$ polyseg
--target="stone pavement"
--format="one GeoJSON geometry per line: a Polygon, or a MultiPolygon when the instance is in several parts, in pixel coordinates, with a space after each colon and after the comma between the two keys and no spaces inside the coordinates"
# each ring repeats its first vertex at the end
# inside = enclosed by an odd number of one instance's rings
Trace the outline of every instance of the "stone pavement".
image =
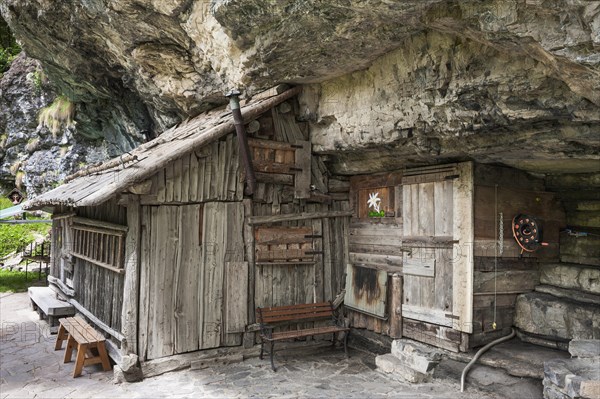
{"type": "Polygon", "coordinates": [[[200,370],[187,370],[165,374],[136,383],[113,384],[112,372],[103,372],[95,366],[85,368],[82,377],[72,379],[73,363],[63,364],[62,360],[64,351],[54,351],[55,336],[48,334],[46,323],[37,320],[37,314],[30,309],[27,293],[14,294],[0,294],[0,399],[25,398],[156,398],[160,397],[181,398],[189,397],[200,398],[266,398],[270,397],[285,398],[464,398],[499,398],[492,394],[470,389],[461,394],[459,384],[454,381],[436,379],[433,383],[413,385],[396,381],[375,370],[374,356],[351,350],[349,359],[344,358],[343,351],[322,346],[306,347],[300,357],[296,350],[277,353],[276,357],[279,368],[276,373],[271,371],[268,360],[248,359],[241,363],[200,370]]]}

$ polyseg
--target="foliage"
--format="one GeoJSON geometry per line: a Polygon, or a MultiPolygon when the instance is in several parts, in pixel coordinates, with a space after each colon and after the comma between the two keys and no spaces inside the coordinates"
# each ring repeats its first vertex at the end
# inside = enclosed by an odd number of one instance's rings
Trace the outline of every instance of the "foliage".
{"type": "Polygon", "coordinates": [[[385,212],[386,211],[382,210],[378,212],[374,211],[369,211],[368,216],[369,217],[385,217],[385,212]]]}
{"type": "Polygon", "coordinates": [[[10,64],[15,57],[19,54],[21,50],[10,30],[6,22],[0,17],[0,76],[9,68],[10,64]]]}
{"type": "Polygon", "coordinates": [[[40,125],[47,127],[52,133],[55,137],[61,127],[69,127],[74,125],[74,118],[75,106],[66,96],[62,95],[56,98],[51,104],[40,111],[38,119],[40,125]]]}
{"type": "Polygon", "coordinates": [[[36,70],[27,74],[26,79],[34,86],[36,93],[40,94],[43,84],[44,84],[46,80],[46,76],[43,70],[38,68],[36,68],[36,70]]]}
{"type": "MultiPolygon", "coordinates": [[[[46,236],[50,230],[50,224],[46,223],[35,223],[33,224],[23,224],[19,225],[5,224],[0,224],[0,259],[24,247],[35,240],[35,234],[46,236]]],[[[6,198],[0,198],[0,209],[4,209],[13,206],[12,202],[6,198]]]]}
{"type": "Polygon", "coordinates": [[[26,273],[19,271],[12,271],[5,269],[0,269],[0,293],[9,292],[24,292],[30,286],[45,280],[46,276],[44,272],[41,275],[41,279],[39,279],[39,274],[30,272],[28,273],[28,277],[26,280],[26,273]]]}

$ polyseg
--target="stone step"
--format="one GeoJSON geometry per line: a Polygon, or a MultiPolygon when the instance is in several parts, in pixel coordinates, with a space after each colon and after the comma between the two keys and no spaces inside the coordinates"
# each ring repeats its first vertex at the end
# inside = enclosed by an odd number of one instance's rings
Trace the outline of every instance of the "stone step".
{"type": "Polygon", "coordinates": [[[539,338],[546,338],[561,341],[576,339],[600,339],[600,309],[597,305],[556,297],[549,294],[538,292],[531,292],[517,296],[514,325],[522,331],[534,335],[539,338]]]}
{"type": "Polygon", "coordinates": [[[391,376],[396,379],[413,383],[421,383],[429,381],[432,377],[432,373],[421,373],[407,366],[398,358],[390,353],[376,356],[375,361],[378,370],[391,376]]]}
{"type": "Polygon", "coordinates": [[[393,340],[391,347],[391,354],[399,359],[402,363],[418,372],[425,374],[433,372],[433,370],[438,364],[442,358],[442,354],[434,348],[420,343],[403,339],[393,340]]]}
{"type": "Polygon", "coordinates": [[[597,399],[600,392],[600,357],[594,357],[592,358],[559,359],[548,361],[544,363],[544,397],[547,399],[567,399],[576,398],[597,399]]]}
{"type": "Polygon", "coordinates": [[[541,268],[540,283],[544,285],[549,285],[562,288],[576,290],[591,294],[600,295],[600,268],[596,267],[570,263],[552,263],[550,264],[544,264],[541,268]]]}

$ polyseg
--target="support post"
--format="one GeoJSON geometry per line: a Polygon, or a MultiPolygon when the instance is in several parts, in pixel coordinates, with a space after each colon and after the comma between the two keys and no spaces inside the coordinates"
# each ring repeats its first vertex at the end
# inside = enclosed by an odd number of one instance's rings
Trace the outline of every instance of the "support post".
{"type": "Polygon", "coordinates": [[[122,316],[122,331],[125,338],[121,345],[121,351],[124,356],[131,353],[138,354],[137,344],[138,324],[139,288],[141,228],[141,207],[138,195],[131,195],[127,207],[127,218],[128,230],[125,243],[125,271],[123,295],[122,316]]]}
{"type": "Polygon", "coordinates": [[[402,338],[402,307],[403,285],[403,277],[398,273],[394,273],[391,278],[391,287],[392,289],[391,298],[390,322],[389,336],[393,338],[402,338]]]}

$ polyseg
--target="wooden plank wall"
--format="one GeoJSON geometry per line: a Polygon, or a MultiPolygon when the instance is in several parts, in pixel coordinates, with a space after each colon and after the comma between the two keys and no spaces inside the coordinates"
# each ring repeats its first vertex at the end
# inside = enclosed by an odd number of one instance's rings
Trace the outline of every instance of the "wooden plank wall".
{"type": "Polygon", "coordinates": [[[469,338],[469,346],[474,347],[482,345],[510,332],[513,321],[516,297],[521,293],[532,291],[539,282],[540,261],[550,261],[558,259],[559,241],[559,229],[565,225],[565,214],[562,206],[553,193],[545,192],[543,180],[533,177],[522,171],[510,168],[475,165],[474,179],[475,183],[474,225],[475,229],[473,301],[473,333],[469,338]],[[532,253],[525,253],[520,257],[520,251],[512,235],[511,225],[512,219],[518,213],[529,214],[542,220],[544,239],[550,245],[532,253]],[[503,213],[503,239],[504,250],[502,255],[498,254],[497,264],[494,257],[496,252],[495,238],[498,234],[495,228],[500,219],[496,215],[496,211],[503,213]],[[496,329],[492,328],[495,319],[496,329]]]}
{"type": "Polygon", "coordinates": [[[150,179],[151,183],[150,188],[141,197],[141,205],[174,204],[197,203],[211,201],[241,201],[243,197],[243,183],[240,171],[237,139],[234,134],[230,134],[224,139],[201,148],[174,161],[150,179]]]}
{"type": "Polygon", "coordinates": [[[140,328],[139,332],[140,354],[145,360],[203,349],[242,344],[239,323],[243,323],[247,310],[237,298],[241,292],[247,291],[247,275],[238,275],[235,271],[244,273],[243,260],[244,256],[242,234],[243,208],[241,202],[210,202],[203,205],[199,204],[180,206],[142,206],[143,223],[142,232],[140,311],[140,328]],[[226,332],[224,326],[229,327],[234,336],[226,332]],[[231,320],[224,319],[229,315],[231,320]]]}
{"type": "MultiPolygon", "coordinates": [[[[254,297],[255,307],[276,306],[333,300],[343,287],[344,266],[346,261],[344,238],[348,231],[348,218],[332,218],[330,219],[314,219],[284,222],[276,224],[282,227],[303,227],[311,231],[313,236],[322,235],[322,238],[313,238],[313,249],[322,248],[322,253],[314,256],[314,264],[283,264],[271,265],[263,263],[256,265],[254,269],[255,290],[254,297]]],[[[267,187],[274,185],[267,184],[266,191],[275,193],[276,199],[271,203],[254,203],[252,209],[253,216],[264,216],[333,210],[348,210],[349,202],[337,201],[330,205],[324,204],[285,202],[280,195],[282,187],[267,187]]]]}
{"type": "MultiPolygon", "coordinates": [[[[122,309],[124,276],[81,259],[74,258],[73,286],[75,293],[74,299],[103,322],[117,331],[121,331],[121,313],[122,309]]],[[[127,224],[126,208],[119,205],[114,198],[98,206],[77,208],[77,216],[123,225],[127,224]]]]}
{"type": "MultiPolygon", "coordinates": [[[[342,179],[332,180],[332,191],[341,191],[347,187],[351,204],[351,208],[355,210],[355,214],[351,219],[348,239],[349,253],[349,263],[387,271],[388,275],[388,286],[386,302],[386,311],[387,319],[377,318],[358,311],[348,310],[350,325],[356,328],[364,328],[379,333],[390,335],[395,327],[392,315],[396,310],[391,305],[394,301],[394,295],[401,295],[402,289],[402,279],[392,279],[392,273],[402,273],[402,232],[403,226],[402,209],[401,172],[394,172],[379,175],[353,176],[347,184],[342,179]],[[376,218],[369,218],[367,201],[372,191],[379,191],[384,203],[381,208],[386,208],[388,217],[376,218]],[[382,198],[386,194],[389,198],[382,198]]],[[[396,328],[394,335],[399,336],[402,328],[396,328]]]]}

